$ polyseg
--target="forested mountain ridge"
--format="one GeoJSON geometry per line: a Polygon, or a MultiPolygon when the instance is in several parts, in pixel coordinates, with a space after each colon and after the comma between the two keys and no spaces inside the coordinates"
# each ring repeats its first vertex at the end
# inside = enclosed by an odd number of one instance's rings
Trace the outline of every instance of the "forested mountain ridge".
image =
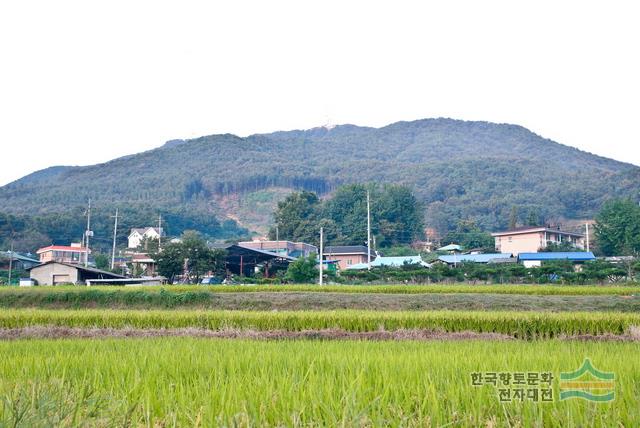
{"type": "Polygon", "coordinates": [[[454,226],[459,219],[474,219],[482,227],[488,229],[506,226],[513,206],[524,217],[533,214],[543,220],[593,217],[604,201],[617,195],[637,198],[640,187],[640,167],[593,155],[543,138],[520,126],[446,119],[427,119],[410,122],[399,122],[380,128],[373,128],[344,125],[300,131],[284,131],[241,138],[230,134],[208,136],[189,140],[173,140],[156,149],[116,159],[102,164],[82,167],[58,167],[33,173],[0,189],[1,212],[28,215],[62,212],[85,204],[90,196],[95,204],[102,207],[127,206],[131,209],[178,209],[233,218],[239,213],[223,211],[221,200],[227,196],[242,196],[275,188],[306,189],[322,194],[330,192],[340,184],[370,182],[409,185],[424,204],[426,225],[443,231],[454,226]]]}

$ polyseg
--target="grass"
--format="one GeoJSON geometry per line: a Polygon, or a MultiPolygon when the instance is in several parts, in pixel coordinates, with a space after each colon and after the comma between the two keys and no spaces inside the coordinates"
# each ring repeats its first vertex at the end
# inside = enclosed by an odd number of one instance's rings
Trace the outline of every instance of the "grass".
{"type": "Polygon", "coordinates": [[[426,427],[433,426],[639,426],[640,414],[636,399],[640,393],[640,346],[626,343],[598,343],[547,341],[523,342],[340,342],[289,341],[269,342],[168,338],[158,339],[58,340],[34,340],[0,343],[0,425],[29,427],[64,426],[406,426],[426,427]],[[594,403],[581,400],[559,401],[556,382],[553,402],[541,404],[530,401],[500,403],[494,386],[472,387],[471,372],[552,372],[557,379],[561,371],[574,371],[587,356],[599,370],[616,372],[616,398],[611,403],[594,403]]]}
{"type": "Polygon", "coordinates": [[[635,285],[599,286],[518,285],[439,285],[336,285],[329,286],[307,285],[283,285],[257,286],[253,285],[237,286],[185,286],[89,287],[67,286],[45,287],[0,287],[0,307],[84,307],[88,306],[111,307],[137,306],[142,307],[170,307],[189,306],[216,307],[216,302],[222,299],[225,294],[268,293],[314,293],[319,295],[328,293],[348,295],[366,294],[389,295],[472,294],[543,296],[618,296],[633,297],[640,296],[640,286],[635,285]]]}
{"type": "Polygon", "coordinates": [[[11,309],[0,312],[0,328],[16,328],[32,326],[56,326],[90,328],[177,328],[194,327],[215,330],[228,328],[251,329],[262,331],[273,330],[298,331],[336,328],[354,332],[367,332],[379,330],[424,329],[451,332],[471,331],[485,333],[501,333],[523,339],[548,338],[564,335],[580,335],[625,334],[632,326],[640,326],[640,314],[589,312],[507,312],[457,311],[369,311],[353,310],[331,311],[217,311],[195,310],[61,310],[11,309]]]}
{"type": "Polygon", "coordinates": [[[27,308],[70,309],[93,308],[134,309],[200,308],[223,310],[326,310],[349,309],[386,310],[503,310],[540,311],[607,311],[640,312],[640,294],[631,296],[613,294],[592,296],[582,295],[546,295],[478,293],[432,293],[410,294],[314,292],[276,292],[272,291],[250,292],[215,292],[208,289],[178,290],[171,289],[163,291],[136,288],[98,289],[92,287],[60,290],[52,289],[41,291],[21,291],[0,293],[0,308],[27,308]]]}

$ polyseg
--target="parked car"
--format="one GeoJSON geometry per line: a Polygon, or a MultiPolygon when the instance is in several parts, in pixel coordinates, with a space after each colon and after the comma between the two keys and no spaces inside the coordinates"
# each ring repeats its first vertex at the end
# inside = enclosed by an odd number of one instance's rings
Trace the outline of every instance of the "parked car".
{"type": "Polygon", "coordinates": [[[205,277],[201,280],[201,284],[204,285],[209,285],[222,284],[222,279],[218,277],[212,276],[210,277],[205,277]]]}

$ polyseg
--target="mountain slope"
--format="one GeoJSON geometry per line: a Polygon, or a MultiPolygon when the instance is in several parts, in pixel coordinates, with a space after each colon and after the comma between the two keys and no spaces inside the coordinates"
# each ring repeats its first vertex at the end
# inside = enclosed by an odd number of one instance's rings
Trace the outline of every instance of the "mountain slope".
{"type": "MultiPolygon", "coordinates": [[[[400,183],[412,186],[425,205],[427,225],[442,230],[452,227],[461,218],[473,218],[486,228],[505,227],[512,206],[517,206],[522,217],[532,213],[544,219],[566,219],[592,217],[604,200],[613,196],[637,196],[640,185],[640,167],[597,156],[544,139],[520,126],[444,119],[426,119],[412,122],[399,122],[379,129],[346,125],[302,131],[286,131],[243,138],[231,135],[215,135],[189,140],[174,140],[157,149],[86,167],[65,167],[49,173],[37,172],[1,188],[2,211],[17,214],[54,213],[85,204],[89,196],[99,206],[127,205],[132,208],[161,209],[173,207],[245,220],[229,210],[227,200],[274,189],[308,189],[324,194],[343,183],[363,182],[400,183]]],[[[249,227],[261,227],[271,213],[264,212],[260,220],[252,219],[249,227]]]]}

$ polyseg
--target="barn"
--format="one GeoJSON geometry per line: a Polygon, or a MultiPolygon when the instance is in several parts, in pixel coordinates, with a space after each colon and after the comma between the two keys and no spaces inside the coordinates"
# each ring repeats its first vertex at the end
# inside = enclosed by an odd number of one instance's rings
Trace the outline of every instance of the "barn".
{"type": "Polygon", "coordinates": [[[93,268],[74,264],[63,263],[50,261],[28,269],[30,273],[30,278],[35,281],[35,285],[51,285],[74,284],[85,284],[87,280],[100,279],[121,279],[125,278],[124,276],[93,268]]]}

